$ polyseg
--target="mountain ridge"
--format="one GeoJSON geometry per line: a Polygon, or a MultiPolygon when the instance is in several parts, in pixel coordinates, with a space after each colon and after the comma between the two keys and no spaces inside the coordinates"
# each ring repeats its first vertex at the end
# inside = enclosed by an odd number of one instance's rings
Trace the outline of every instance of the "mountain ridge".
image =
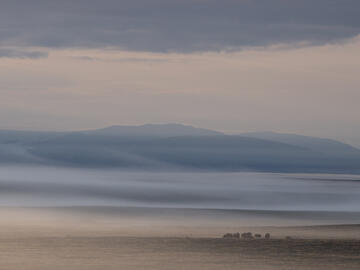
{"type": "Polygon", "coordinates": [[[99,129],[84,131],[87,133],[100,133],[110,135],[135,136],[181,136],[196,135],[200,136],[211,135],[224,135],[224,133],[208,129],[203,128],[199,128],[188,125],[179,124],[171,123],[166,124],[155,124],[133,125],[115,125],[99,129]]]}
{"type": "Polygon", "coordinates": [[[360,150],[343,143],[334,140],[296,135],[272,133],[245,133],[238,135],[227,135],[209,130],[174,124],[164,125],[122,126],[112,126],[104,129],[70,132],[37,132],[15,131],[0,131],[0,165],[12,164],[25,165],[44,165],[74,167],[105,168],[166,170],[170,169],[191,170],[235,171],[286,172],[299,172],[360,173],[360,150]]]}

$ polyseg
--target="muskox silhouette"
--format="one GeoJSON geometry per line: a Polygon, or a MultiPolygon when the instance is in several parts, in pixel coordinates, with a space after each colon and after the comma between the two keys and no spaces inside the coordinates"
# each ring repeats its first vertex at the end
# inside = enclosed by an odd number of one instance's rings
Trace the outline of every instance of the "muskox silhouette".
{"type": "MultiPolygon", "coordinates": [[[[226,239],[255,239],[253,238],[258,239],[262,238],[262,235],[260,234],[254,234],[254,236],[251,232],[241,233],[241,234],[237,232],[238,233],[227,233],[223,235],[223,238],[226,239]]],[[[270,239],[270,233],[266,233],[264,236],[265,239],[270,239]]]]}
{"type": "Polygon", "coordinates": [[[241,234],[241,238],[246,239],[253,239],[254,237],[251,232],[246,232],[248,233],[243,233],[241,234]]]}
{"type": "Polygon", "coordinates": [[[223,238],[228,239],[240,239],[240,233],[227,233],[223,235],[223,238]]]}

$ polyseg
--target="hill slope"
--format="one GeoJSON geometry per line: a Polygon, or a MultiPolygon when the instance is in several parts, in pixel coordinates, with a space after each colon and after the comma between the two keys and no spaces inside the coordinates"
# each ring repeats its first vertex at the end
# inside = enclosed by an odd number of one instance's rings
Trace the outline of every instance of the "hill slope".
{"type": "Polygon", "coordinates": [[[336,141],[295,135],[281,134],[247,134],[247,136],[230,136],[208,130],[200,129],[179,125],[147,125],[138,127],[118,126],[93,131],[60,133],[0,131],[0,164],[30,164],[78,167],[164,170],[175,170],[245,171],[290,172],[360,173],[360,150],[336,141]]]}

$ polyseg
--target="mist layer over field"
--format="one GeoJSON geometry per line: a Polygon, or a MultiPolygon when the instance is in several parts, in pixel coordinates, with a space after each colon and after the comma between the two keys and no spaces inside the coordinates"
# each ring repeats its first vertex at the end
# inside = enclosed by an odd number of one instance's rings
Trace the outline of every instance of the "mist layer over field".
{"type": "Polygon", "coordinates": [[[185,208],[218,209],[259,210],[320,211],[331,211],[360,212],[360,176],[344,175],[302,174],[233,173],[223,172],[219,173],[191,172],[127,172],[118,170],[84,169],[68,169],[48,167],[0,167],[0,206],[42,206],[46,207],[59,206],[111,206],[134,207],[185,208]]]}
{"type": "Polygon", "coordinates": [[[0,169],[0,268],[19,270],[25,265],[30,269],[120,269],[184,269],[219,269],[219,265],[224,269],[319,269],[359,269],[359,232],[360,216],[360,176],[320,174],[291,174],[228,172],[131,171],[104,169],[75,169],[55,167],[37,167],[7,166],[0,169]],[[271,239],[239,240],[221,238],[224,233],[249,231],[262,234],[271,233],[271,239]],[[285,240],[290,235],[294,240],[285,240]]]}

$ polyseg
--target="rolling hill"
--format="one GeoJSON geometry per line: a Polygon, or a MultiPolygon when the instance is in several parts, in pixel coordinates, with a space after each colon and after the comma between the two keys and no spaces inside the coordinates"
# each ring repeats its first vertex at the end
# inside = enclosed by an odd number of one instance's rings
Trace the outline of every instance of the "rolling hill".
{"type": "Polygon", "coordinates": [[[360,173],[360,150],[343,143],[332,140],[287,134],[265,133],[251,133],[235,136],[225,135],[219,132],[175,124],[166,125],[118,126],[95,130],[74,132],[48,132],[0,131],[0,165],[12,164],[43,165],[74,167],[109,168],[116,168],[134,170],[168,170],[235,171],[284,172],[348,173],[360,173]]]}

